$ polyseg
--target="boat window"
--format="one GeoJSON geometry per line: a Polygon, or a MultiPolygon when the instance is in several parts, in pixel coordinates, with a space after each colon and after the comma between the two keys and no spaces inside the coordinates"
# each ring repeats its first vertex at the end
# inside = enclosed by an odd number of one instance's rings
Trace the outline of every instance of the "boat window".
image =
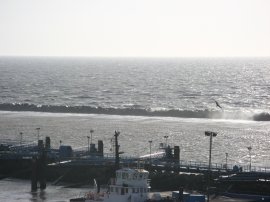
{"type": "Polygon", "coordinates": [[[128,179],[128,173],[123,172],[122,175],[122,179],[128,179]]]}
{"type": "Polygon", "coordinates": [[[135,193],[135,188],[132,188],[132,193],[135,193]]]}
{"type": "Polygon", "coordinates": [[[126,193],[128,193],[128,188],[124,188],[126,189],[126,193]]]}
{"type": "Polygon", "coordinates": [[[124,195],[125,193],[125,192],[124,188],[121,188],[121,195],[124,195]]]}

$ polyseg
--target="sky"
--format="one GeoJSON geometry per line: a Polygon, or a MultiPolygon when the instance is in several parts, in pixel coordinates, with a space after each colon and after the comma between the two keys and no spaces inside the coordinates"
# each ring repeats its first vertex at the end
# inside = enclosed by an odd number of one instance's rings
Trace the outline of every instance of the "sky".
{"type": "Polygon", "coordinates": [[[68,56],[111,57],[251,57],[270,56],[270,0],[0,0],[0,55],[5,56],[68,56]]]}

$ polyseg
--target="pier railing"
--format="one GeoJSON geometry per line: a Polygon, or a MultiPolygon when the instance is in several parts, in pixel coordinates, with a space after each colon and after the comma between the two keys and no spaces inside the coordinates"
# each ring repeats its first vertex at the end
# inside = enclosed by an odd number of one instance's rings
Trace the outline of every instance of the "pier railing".
{"type": "MultiPolygon", "coordinates": [[[[90,154],[86,149],[88,148],[81,148],[77,150],[73,150],[73,156],[66,158],[60,158],[59,153],[59,149],[49,149],[48,152],[49,156],[51,154],[58,158],[58,162],[65,161],[71,162],[74,164],[95,164],[97,165],[114,164],[115,158],[113,153],[95,154],[90,154]]],[[[201,161],[183,160],[178,161],[167,159],[161,156],[151,156],[151,166],[162,169],[175,170],[191,172],[204,172],[208,170],[209,166],[208,162],[201,161]]],[[[9,145],[9,150],[4,151],[0,151],[0,157],[2,158],[29,157],[37,155],[38,150],[37,146],[37,142],[32,142],[28,143],[9,140],[2,140],[1,144],[3,148],[7,145],[9,145]]],[[[270,173],[270,167],[262,166],[252,166],[244,164],[239,164],[237,165],[233,164],[215,163],[211,163],[211,170],[215,172],[253,172],[270,173]]],[[[150,158],[148,157],[141,158],[136,156],[127,156],[121,155],[120,161],[122,165],[136,165],[141,164],[150,165],[150,158]]]]}
{"type": "MultiPolygon", "coordinates": [[[[171,162],[159,160],[155,160],[152,162],[152,166],[167,167],[171,167],[175,169],[184,170],[186,170],[190,172],[194,171],[197,172],[201,172],[209,170],[209,166],[208,162],[194,161],[190,161],[182,160],[178,162],[171,162]]],[[[228,164],[216,163],[212,163],[211,166],[211,170],[214,172],[253,172],[270,173],[270,167],[258,166],[252,166],[251,169],[249,165],[240,165],[228,164]]]]}
{"type": "MultiPolygon", "coordinates": [[[[207,172],[209,168],[208,162],[198,161],[188,161],[184,160],[176,161],[168,160],[163,158],[159,158],[151,159],[151,165],[149,159],[140,159],[139,157],[125,156],[121,156],[120,161],[121,166],[136,166],[140,165],[142,167],[147,167],[151,166],[153,169],[166,170],[173,170],[181,172],[191,172],[200,173],[207,172]]],[[[112,165],[116,162],[114,157],[111,153],[107,153],[102,156],[97,156],[91,155],[80,157],[76,157],[61,159],[61,161],[67,162],[66,159],[70,160],[68,164],[84,165],[88,164],[95,165],[112,165]]],[[[252,166],[250,170],[249,165],[236,165],[232,164],[212,163],[211,166],[211,170],[214,172],[253,172],[257,172],[270,173],[270,167],[256,166],[252,166]]]]}

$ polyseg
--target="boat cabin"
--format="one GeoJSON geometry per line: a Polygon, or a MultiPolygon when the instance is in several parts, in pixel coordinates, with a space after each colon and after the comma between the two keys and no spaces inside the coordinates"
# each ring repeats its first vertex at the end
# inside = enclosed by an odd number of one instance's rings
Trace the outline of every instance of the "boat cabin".
{"type": "Polygon", "coordinates": [[[147,195],[150,191],[150,185],[148,177],[149,176],[149,172],[145,170],[141,169],[137,169],[123,168],[124,169],[117,170],[116,173],[116,177],[115,181],[112,181],[109,192],[112,194],[121,195],[127,195],[134,194],[147,195]]]}

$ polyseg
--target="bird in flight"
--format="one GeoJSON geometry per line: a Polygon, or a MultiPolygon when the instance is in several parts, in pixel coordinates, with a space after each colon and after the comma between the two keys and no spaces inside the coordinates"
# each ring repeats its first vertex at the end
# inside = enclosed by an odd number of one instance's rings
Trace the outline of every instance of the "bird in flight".
{"type": "Polygon", "coordinates": [[[219,103],[215,100],[216,106],[217,108],[218,106],[221,110],[222,108],[219,103]]]}

